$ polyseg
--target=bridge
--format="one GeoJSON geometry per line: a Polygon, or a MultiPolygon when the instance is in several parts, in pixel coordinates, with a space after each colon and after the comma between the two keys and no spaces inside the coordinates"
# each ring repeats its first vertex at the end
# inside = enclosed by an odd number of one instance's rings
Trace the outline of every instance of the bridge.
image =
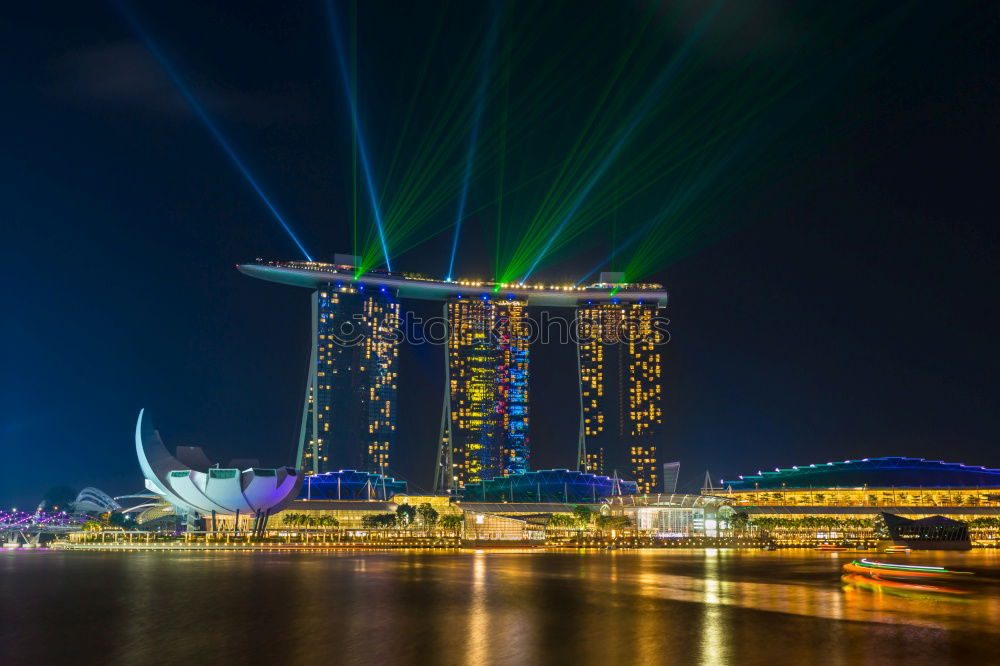
{"type": "Polygon", "coordinates": [[[61,512],[37,512],[33,513],[14,511],[0,511],[0,541],[5,549],[14,549],[22,547],[35,547],[39,545],[44,537],[53,537],[79,531],[88,517],[84,515],[61,512]]]}

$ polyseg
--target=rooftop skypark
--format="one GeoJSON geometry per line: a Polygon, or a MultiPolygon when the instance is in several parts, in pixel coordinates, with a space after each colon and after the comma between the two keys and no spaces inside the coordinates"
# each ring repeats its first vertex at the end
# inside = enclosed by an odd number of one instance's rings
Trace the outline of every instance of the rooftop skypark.
{"type": "Polygon", "coordinates": [[[400,298],[442,300],[457,296],[493,296],[528,299],[533,305],[572,306],[588,299],[613,299],[657,303],[661,308],[666,306],[668,295],[662,285],[655,283],[629,283],[622,281],[614,281],[618,274],[602,274],[602,280],[586,286],[570,284],[562,285],[498,282],[486,280],[447,279],[434,279],[417,274],[375,269],[359,274],[353,266],[342,264],[300,261],[278,262],[264,262],[259,260],[253,264],[242,264],[237,267],[244,274],[261,279],[288,285],[314,289],[321,285],[332,284],[340,286],[357,284],[360,289],[372,288],[397,290],[400,298]]]}

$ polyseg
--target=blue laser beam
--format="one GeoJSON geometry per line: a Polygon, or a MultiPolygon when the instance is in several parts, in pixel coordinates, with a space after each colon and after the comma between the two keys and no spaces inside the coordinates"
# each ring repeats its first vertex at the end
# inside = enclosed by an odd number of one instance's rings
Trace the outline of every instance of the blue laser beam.
{"type": "Polygon", "coordinates": [[[667,85],[673,78],[712,19],[724,3],[719,0],[702,18],[664,68],[634,113],[619,138],[601,161],[585,184],[567,212],[562,218],[526,273],[520,281],[525,282],[548,252],[557,238],[582,205],[592,190],[615,160],[630,138],[663,93],[667,85]]]}
{"type": "Polygon", "coordinates": [[[361,162],[374,219],[382,248],[387,270],[391,270],[389,254],[383,222],[367,150],[357,108],[357,101],[351,86],[351,80],[347,64],[347,58],[344,46],[344,39],[332,0],[328,0],[326,5],[328,20],[335,52],[337,57],[338,66],[350,110],[353,131],[357,140],[358,152],[361,162]]]}
{"type": "Polygon", "coordinates": [[[477,102],[474,112],[472,128],[470,135],[466,158],[463,183],[460,194],[448,271],[446,280],[451,281],[460,233],[465,213],[468,192],[485,102],[486,92],[490,71],[491,56],[496,37],[498,21],[494,21],[487,40],[484,53],[483,73],[478,87],[477,102]]]}
{"type": "Polygon", "coordinates": [[[307,260],[314,260],[257,180],[229,142],[162,51],[123,2],[116,3],[121,12],[133,29],[192,109],[243,176],[307,260]]]}

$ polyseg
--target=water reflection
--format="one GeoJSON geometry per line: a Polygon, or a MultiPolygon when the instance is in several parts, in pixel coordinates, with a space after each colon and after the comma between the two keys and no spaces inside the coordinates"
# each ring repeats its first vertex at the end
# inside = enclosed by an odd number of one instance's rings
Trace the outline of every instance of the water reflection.
{"type": "Polygon", "coordinates": [[[721,611],[718,606],[727,595],[722,591],[724,583],[719,574],[719,549],[706,549],[704,553],[705,560],[702,605],[700,657],[700,664],[711,664],[726,663],[725,620],[721,611]]]}
{"type": "Polygon", "coordinates": [[[970,658],[990,659],[1000,631],[1000,560],[995,552],[910,555],[908,561],[977,571],[980,584],[968,594],[952,595],[842,578],[841,565],[851,558],[828,553],[695,550],[687,551],[531,552],[508,551],[287,554],[216,553],[201,555],[161,553],[0,553],[0,659],[5,663],[74,661],[107,663],[205,661],[208,654],[246,662],[329,663],[609,663],[862,662],[970,658]]]}
{"type": "Polygon", "coordinates": [[[490,620],[486,584],[486,554],[482,551],[477,551],[473,556],[471,589],[469,590],[470,600],[469,621],[465,636],[466,646],[464,650],[468,663],[486,663],[489,658],[489,649],[488,638],[490,630],[489,624],[490,620]]]}

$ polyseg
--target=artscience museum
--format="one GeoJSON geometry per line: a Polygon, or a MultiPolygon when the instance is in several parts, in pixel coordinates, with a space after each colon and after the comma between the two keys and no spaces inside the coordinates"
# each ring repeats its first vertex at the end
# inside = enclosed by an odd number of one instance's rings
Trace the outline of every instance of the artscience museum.
{"type": "Polygon", "coordinates": [[[255,461],[232,461],[225,467],[212,463],[200,447],[178,447],[175,455],[170,454],[148,416],[141,410],[136,424],[135,437],[136,453],[145,478],[145,487],[175,507],[176,512],[187,516],[189,523],[201,517],[214,519],[219,516],[253,516],[254,530],[263,533],[268,517],[292,501],[300,491],[303,475],[292,467],[267,468],[259,467],[255,461]]]}

